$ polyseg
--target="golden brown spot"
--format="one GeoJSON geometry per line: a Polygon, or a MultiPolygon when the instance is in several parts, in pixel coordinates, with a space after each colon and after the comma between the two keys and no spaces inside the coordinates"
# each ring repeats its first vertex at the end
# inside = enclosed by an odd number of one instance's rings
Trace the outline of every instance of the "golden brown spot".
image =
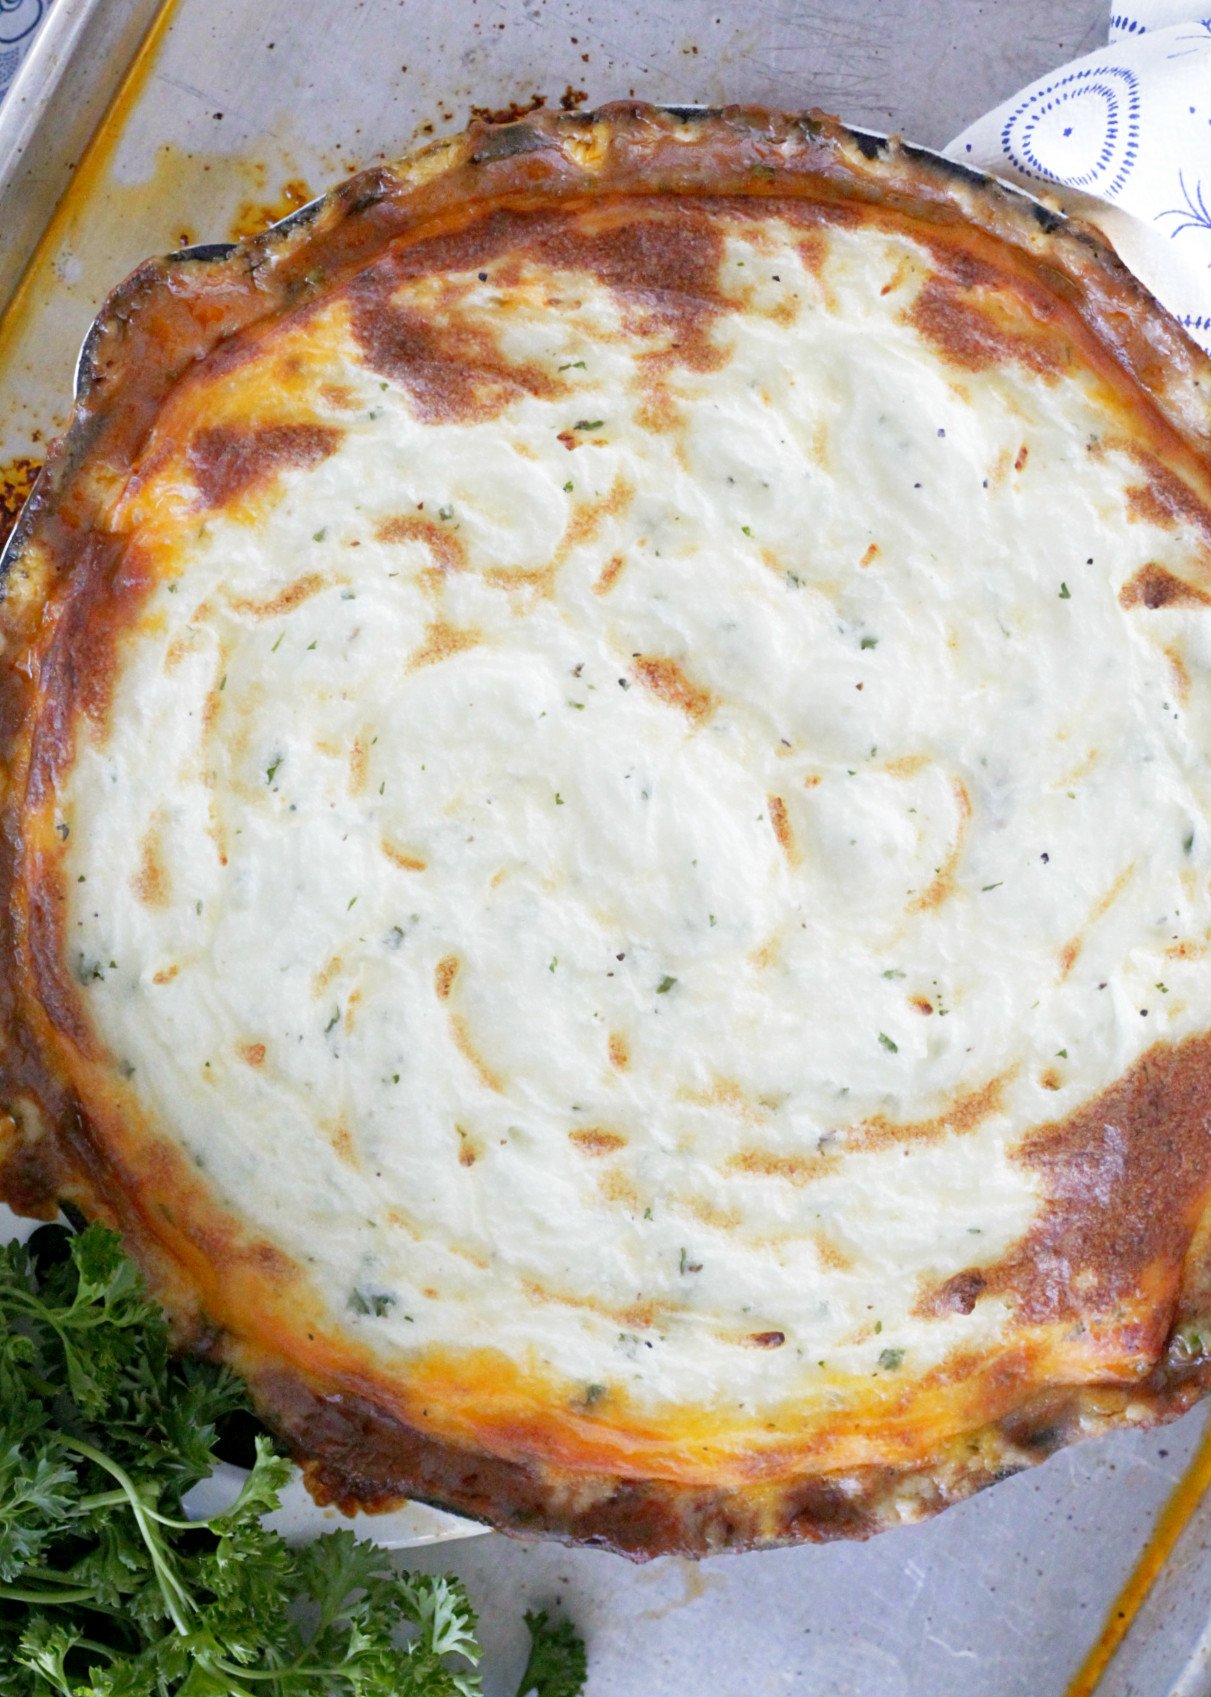
{"type": "MultiPolygon", "coordinates": [[[[633,498],[635,491],[629,480],[619,474],[615,478],[608,492],[598,499],[587,501],[573,508],[561,537],[549,561],[545,565],[524,568],[490,567],[483,572],[484,581],[494,586],[509,589],[527,588],[545,594],[551,594],[558,573],[572,552],[595,536],[606,519],[623,511],[633,498]]],[[[595,587],[597,594],[606,592],[595,587]]]]}
{"type": "Polygon", "coordinates": [[[328,962],[315,976],[313,980],[313,995],[317,997],[323,994],[332,980],[343,970],[343,961],[339,955],[334,955],[328,962]]]}
{"type": "Polygon", "coordinates": [[[993,1078],[983,1085],[958,1095],[938,1114],[930,1118],[913,1122],[890,1121],[880,1114],[844,1129],[844,1145],[847,1151],[869,1151],[910,1143],[936,1142],[945,1136],[967,1134],[989,1119],[1002,1111],[1005,1087],[1014,1074],[1012,1070],[993,1078]]]}
{"type": "Polygon", "coordinates": [[[1191,685],[1190,673],[1183,657],[1176,649],[1166,646],[1164,652],[1173,674],[1175,690],[1179,700],[1183,705],[1188,701],[1191,685]]]}
{"type": "Polygon", "coordinates": [[[456,627],[440,619],[429,624],[424,644],[412,654],[408,662],[408,671],[414,671],[445,660],[460,652],[468,650],[478,645],[482,639],[479,631],[456,627]]]}
{"type": "Polygon", "coordinates": [[[569,1140],[589,1156],[599,1157],[615,1153],[626,1146],[627,1139],[619,1134],[601,1127],[587,1127],[570,1130],[568,1134],[569,1140]]]}
{"type": "Polygon", "coordinates": [[[360,405],[357,395],[346,385],[335,383],[328,383],[321,386],[319,392],[321,398],[327,405],[339,410],[353,410],[360,405]]]}
{"type": "Polygon", "coordinates": [[[559,432],[556,439],[570,452],[582,445],[581,438],[568,428],[563,431],[559,432]]]}
{"type": "Polygon", "coordinates": [[[749,1334],[745,1341],[749,1346],[758,1348],[767,1349],[780,1348],[785,1342],[785,1333],[779,1330],[770,1330],[749,1334]]]}
{"type": "Polygon", "coordinates": [[[467,1168],[472,1167],[482,1153],[482,1149],[466,1130],[460,1125],[456,1125],[455,1130],[459,1141],[458,1158],[460,1166],[467,1168]]]}
{"type": "Polygon", "coordinates": [[[692,683],[688,678],[677,661],[670,658],[640,657],[634,661],[632,669],[639,681],[652,693],[667,704],[677,707],[696,723],[702,723],[711,715],[716,705],[715,699],[709,691],[692,683]]]}
{"type": "Polygon", "coordinates": [[[899,757],[886,763],[883,768],[887,774],[899,778],[914,777],[930,765],[928,756],[917,754],[899,757]]]}
{"type": "Polygon", "coordinates": [[[908,912],[922,912],[939,906],[953,891],[955,873],[962,855],[967,828],[971,815],[971,805],[965,785],[959,780],[953,780],[952,789],[959,817],[955,840],[927,889],[909,903],[908,912]]]}
{"type": "Polygon", "coordinates": [[[428,424],[483,422],[494,418],[526,394],[550,400],[565,392],[567,386],[541,365],[510,360],[486,321],[477,320],[465,311],[466,286],[444,278],[437,282],[438,298],[422,308],[392,298],[398,272],[389,255],[360,274],[347,288],[352,328],[364,363],[381,376],[404,386],[416,415],[428,424]]]}
{"type": "Polygon", "coordinates": [[[592,587],[595,594],[603,596],[609,592],[613,587],[624,567],[624,560],[622,554],[615,554],[604,566],[592,587]]]}
{"type": "Polygon", "coordinates": [[[353,1139],[348,1127],[339,1122],[334,1125],[326,1124],[324,1129],[332,1148],[343,1161],[352,1166],[357,1166],[353,1139]]]}
{"type": "Polygon", "coordinates": [[[917,265],[909,256],[905,255],[898,260],[890,278],[880,289],[880,295],[884,297],[902,286],[917,271],[917,265]]]}
{"type": "Polygon", "coordinates": [[[362,993],[360,989],[355,988],[349,994],[347,998],[343,1024],[346,1033],[352,1033],[358,1008],[362,999],[362,993]]]}
{"type": "Polygon", "coordinates": [[[172,639],[165,652],[165,670],[174,671],[180,663],[191,651],[194,644],[187,633],[181,633],[172,639]]]}
{"type": "Polygon", "coordinates": [[[799,1188],[828,1171],[834,1162],[832,1157],[824,1155],[783,1155],[768,1150],[753,1149],[742,1151],[729,1157],[726,1163],[727,1170],[755,1177],[767,1177],[781,1179],[799,1188]]]}
{"type": "Polygon", "coordinates": [[[608,1041],[608,1051],[611,1064],[619,1070],[626,1070],[630,1061],[630,1050],[628,1040],[621,1032],[611,1032],[608,1041]]]}
{"type": "Polygon", "coordinates": [[[230,597],[231,605],[237,612],[261,619],[285,615],[328,586],[330,580],[318,573],[308,573],[285,586],[270,598],[258,600],[248,598],[230,597]]]}
{"type": "Polygon", "coordinates": [[[1157,1043],[1109,1089],[1083,1104],[1065,1120],[1044,1124],[1027,1133],[1014,1157],[1036,1173],[1046,1201],[1034,1225],[1000,1262],[983,1270],[989,1289],[1007,1296],[1024,1323],[1098,1317],[1099,1349],[1112,1347],[1151,1367],[1164,1343],[1195,1225],[1206,1208],[1211,1184],[1211,1141],[1207,1134],[1207,1080],[1211,1066],[1211,1037],[1202,1034],[1175,1045],[1157,1043]]]}
{"type": "Polygon", "coordinates": [[[880,552],[879,546],[876,542],[871,542],[866,549],[859,562],[861,567],[867,567],[873,562],[880,552]]]}
{"type": "Polygon", "coordinates": [[[350,794],[357,795],[364,786],[366,780],[368,757],[366,748],[360,738],[355,738],[350,754],[350,794]]]}
{"type": "Polygon", "coordinates": [[[935,1012],[932,1002],[927,998],[921,995],[909,997],[910,1006],[923,1015],[931,1015],[935,1012]]]}
{"type": "Polygon", "coordinates": [[[680,1088],[677,1093],[678,1099],[697,1106],[721,1108],[737,1115],[748,1124],[758,1123],[763,1117],[759,1106],[737,1080],[716,1076],[708,1088],[702,1089],[680,1088]]]}
{"type": "Polygon", "coordinates": [[[1062,1086],[1062,1078],[1057,1068],[1049,1067],[1040,1075],[1039,1082],[1042,1087],[1050,1091],[1058,1091],[1062,1086]]]}
{"type": "Polygon", "coordinates": [[[238,1051],[241,1058],[249,1067],[258,1068],[264,1063],[266,1053],[266,1045],[260,1042],[255,1043],[247,1043],[239,1045],[238,1051]]]}
{"type": "Polygon", "coordinates": [[[380,844],[383,854],[395,865],[401,869],[414,872],[420,872],[427,869],[427,861],[420,857],[412,854],[383,839],[380,844]]]}
{"type": "Polygon", "coordinates": [[[460,964],[457,955],[449,954],[440,959],[435,969],[435,989],[439,999],[448,999],[460,964]]]}
{"type": "Polygon", "coordinates": [[[810,443],[810,453],[813,460],[823,468],[827,470],[829,466],[829,433],[827,423],[823,420],[818,420],[812,428],[810,443]]]}
{"type": "Polygon", "coordinates": [[[809,774],[804,777],[804,787],[809,788],[817,787],[822,781],[822,776],[819,774],[809,774]]]}
{"type": "MultiPolygon", "coordinates": [[[[617,1306],[611,1305],[594,1296],[569,1290],[554,1290],[534,1279],[522,1279],[522,1289],[529,1300],[541,1303],[553,1303],[593,1313],[609,1320],[618,1328],[637,1333],[652,1329],[657,1324],[657,1311],[651,1302],[617,1306]]],[[[601,1174],[599,1178],[599,1188],[606,1178],[614,1175],[601,1174]]]]}
{"type": "Polygon", "coordinates": [[[375,530],[376,539],[389,545],[417,541],[427,549],[441,574],[465,570],[467,565],[467,549],[461,537],[451,524],[433,519],[418,513],[393,517],[380,523],[375,530]]]}
{"type": "Polygon", "coordinates": [[[451,1030],[454,1042],[459,1051],[472,1067],[483,1085],[497,1094],[503,1093],[503,1085],[499,1077],[487,1064],[479,1054],[471,1039],[466,1021],[461,1015],[451,1014],[450,1019],[451,1030]]]}
{"type": "Polygon", "coordinates": [[[164,907],[169,900],[170,884],[168,871],[163,859],[161,837],[162,823],[157,818],[148,828],[141,841],[138,866],[132,881],[132,888],[137,898],[147,906],[164,907]]]}
{"type": "Polygon", "coordinates": [[[1125,609],[1140,605],[1149,609],[1211,605],[1211,594],[1177,577],[1160,564],[1150,562],[1141,567],[1123,586],[1118,595],[1119,604],[1125,609]]]}
{"type": "Polygon", "coordinates": [[[979,371],[1015,362],[1048,377],[1055,378],[1068,362],[1066,352],[1044,325],[1032,326],[1021,310],[1015,311],[1014,291],[986,268],[980,267],[982,287],[978,296],[965,279],[932,275],[904,317],[946,360],[966,371],[979,371]]]}
{"type": "Polygon", "coordinates": [[[790,866],[797,865],[801,857],[791,827],[785,802],[779,795],[767,795],[767,808],[772,828],[780,846],[790,866]]]}
{"type": "Polygon", "coordinates": [[[797,237],[795,244],[805,269],[818,278],[827,260],[829,251],[829,242],[826,233],[819,229],[813,229],[797,237]]]}
{"type": "Polygon", "coordinates": [[[207,509],[230,504],[253,489],[271,484],[280,471],[288,468],[314,466],[331,455],[339,445],[344,432],[331,426],[308,423],[244,426],[218,425],[200,430],[189,445],[186,456],[199,494],[198,505],[207,509]]]}
{"type": "Polygon", "coordinates": [[[723,1232],[735,1231],[741,1224],[743,1216],[740,1209],[723,1207],[702,1196],[686,1196],[673,1199],[676,1206],[704,1225],[723,1232]]]}
{"type": "Polygon", "coordinates": [[[841,1272],[851,1271],[854,1265],[853,1257],[828,1235],[817,1229],[812,1235],[812,1241],[822,1265],[829,1270],[841,1272]]]}
{"type": "Polygon", "coordinates": [[[636,1214],[640,1211],[640,1196],[634,1184],[618,1167],[610,1167],[599,1173],[597,1179],[597,1189],[603,1200],[621,1205],[636,1214]]]}
{"type": "Polygon", "coordinates": [[[158,970],[153,976],[153,984],[162,985],[169,983],[178,975],[180,970],[179,965],[175,964],[167,968],[158,970]]]}
{"type": "Polygon", "coordinates": [[[913,1314],[924,1317],[938,1317],[947,1313],[970,1314],[986,1287],[987,1281],[983,1272],[977,1268],[968,1268],[954,1275],[936,1287],[925,1286],[913,1309],[913,1314]]]}
{"type": "Polygon", "coordinates": [[[1122,871],[1095,904],[1081,932],[1064,944],[1058,953],[1059,977],[1061,982],[1069,975],[1085,944],[1089,932],[1117,900],[1135,874],[1137,863],[1132,863],[1122,871]]]}
{"type": "Polygon", "coordinates": [[[1184,481],[1152,455],[1130,445],[1128,451],[1146,473],[1147,483],[1127,489],[1128,516],[1130,520],[1150,523],[1167,530],[1173,530],[1182,524],[1199,533],[1205,543],[1211,542],[1211,510],[1184,481]]]}
{"type": "Polygon", "coordinates": [[[1022,444],[1019,449],[1014,461],[1014,471],[1020,473],[1024,468],[1027,462],[1029,453],[1028,445],[1022,444]]]}

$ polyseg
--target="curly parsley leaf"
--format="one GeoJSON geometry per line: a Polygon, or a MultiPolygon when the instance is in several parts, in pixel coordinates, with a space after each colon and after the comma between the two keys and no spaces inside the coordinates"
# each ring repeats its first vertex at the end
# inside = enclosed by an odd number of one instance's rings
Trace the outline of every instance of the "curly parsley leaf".
{"type": "MultiPolygon", "coordinates": [[[[479,1697],[476,1615],[460,1581],[397,1571],[386,1552],[343,1529],[296,1551],[263,1524],[292,1472],[266,1435],[255,1438],[255,1461],[238,1496],[222,1514],[189,1520],[181,1501],[213,1469],[218,1431],[228,1416],[248,1406],[241,1383],[222,1367],[172,1356],[166,1322],[112,1233],[94,1225],[74,1237],[57,1227],[35,1234],[36,1250],[12,1244],[0,1250],[0,1697],[479,1697]]],[[[583,1681],[583,1649],[578,1682],[551,1683],[569,1628],[545,1629],[545,1616],[543,1649],[531,1687],[542,1697],[573,1697],[583,1681]]]]}
{"type": "Polygon", "coordinates": [[[579,1697],[588,1675],[584,1643],[567,1619],[550,1620],[545,1610],[526,1612],[524,1619],[531,1638],[530,1653],[516,1697],[579,1697]]]}

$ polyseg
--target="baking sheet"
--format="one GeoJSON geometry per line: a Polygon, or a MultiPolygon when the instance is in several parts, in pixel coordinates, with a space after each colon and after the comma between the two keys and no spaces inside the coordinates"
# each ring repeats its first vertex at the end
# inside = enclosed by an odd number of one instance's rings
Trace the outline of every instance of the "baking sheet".
{"type": "MultiPolygon", "coordinates": [[[[25,77],[23,165],[6,171],[4,153],[17,121],[0,107],[0,299],[16,285],[16,301],[0,320],[0,461],[40,452],[46,434],[61,426],[76,348],[106,289],[148,253],[266,223],[346,171],[463,124],[473,103],[494,111],[544,94],[549,104],[635,95],[673,102],[748,100],[829,106],[853,122],[896,129],[934,146],[1020,84],[1102,37],[1103,0],[1025,0],[991,9],[962,0],[888,0],[859,9],[835,0],[474,0],[414,0],[337,4],[330,0],[182,0],[58,0],[45,29],[73,11],[79,38],[47,103],[25,77]],[[19,172],[26,219],[19,238],[9,216],[19,172]],[[109,111],[96,142],[73,114],[83,100],[94,123],[109,111]],[[73,184],[42,239],[37,231],[66,184],[73,184]],[[155,31],[131,74],[127,70],[147,29],[155,31]]],[[[1080,1446],[927,1525],[889,1533],[868,1545],[792,1550],[692,1564],[667,1559],[638,1570],[604,1554],[486,1537],[408,1553],[408,1565],[457,1569],[484,1605],[489,1697],[511,1692],[522,1657],[521,1605],[562,1599],[590,1637],[590,1697],[773,1697],[1062,1697],[1199,1441],[1205,1417],[1199,1412],[1173,1428],[1080,1446]]],[[[1103,1697],[1208,1697],[1211,1647],[1211,1510],[1200,1509],[1100,1687],[1103,1697]]]]}

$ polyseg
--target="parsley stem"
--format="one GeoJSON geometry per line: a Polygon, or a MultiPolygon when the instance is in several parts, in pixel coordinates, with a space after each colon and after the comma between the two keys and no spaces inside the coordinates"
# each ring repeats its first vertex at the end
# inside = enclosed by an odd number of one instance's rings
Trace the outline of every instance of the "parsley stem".
{"type": "Polygon", "coordinates": [[[150,1557],[165,1607],[177,1630],[184,1637],[191,1629],[186,1618],[190,1600],[174,1569],[162,1539],[148,1515],[148,1507],[127,1473],[107,1455],[82,1439],[72,1437],[65,1442],[66,1449],[92,1461],[117,1480],[130,1506],[150,1557]]]}
{"type": "Polygon", "coordinates": [[[0,1585],[0,1601],[15,1601],[58,1606],[77,1602],[92,1603],[96,1593],[90,1588],[70,1590],[45,1591],[29,1588],[0,1585]]]}

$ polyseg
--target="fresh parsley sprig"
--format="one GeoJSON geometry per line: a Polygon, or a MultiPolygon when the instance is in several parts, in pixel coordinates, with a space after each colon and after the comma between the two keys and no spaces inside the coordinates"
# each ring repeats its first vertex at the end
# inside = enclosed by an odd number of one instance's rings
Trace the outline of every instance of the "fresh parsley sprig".
{"type": "MultiPolygon", "coordinates": [[[[220,1516],[191,1520],[181,1504],[189,1489],[213,1470],[219,1427],[246,1404],[244,1389],[230,1371],[171,1353],[167,1323],[113,1233],[94,1225],[76,1235],[44,1230],[37,1253],[15,1242],[0,1250],[0,1697],[476,1697],[480,1690],[476,1614],[461,1583],[455,1578],[399,1572],[383,1549],[337,1530],[295,1550],[261,1523],[290,1476],[290,1465],[266,1434],[256,1435],[254,1464],[236,1501],[220,1516]]],[[[577,1697],[584,1684],[584,1649],[570,1627],[528,1614],[533,1648],[519,1697],[577,1697]]]]}

